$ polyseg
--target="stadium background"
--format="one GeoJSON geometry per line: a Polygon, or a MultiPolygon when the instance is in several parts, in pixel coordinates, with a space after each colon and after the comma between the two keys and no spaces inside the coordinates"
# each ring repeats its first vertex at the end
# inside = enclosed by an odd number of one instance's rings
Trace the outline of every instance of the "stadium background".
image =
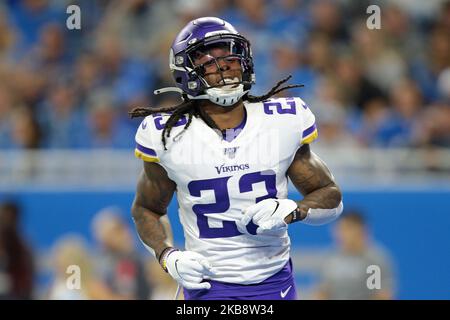
{"type": "MultiPolygon", "coordinates": [[[[0,201],[12,201],[18,204],[22,213],[21,232],[31,249],[35,262],[33,298],[44,298],[54,276],[52,254],[56,245],[68,235],[77,235],[84,240],[94,260],[97,246],[92,229],[93,217],[102,209],[115,206],[132,228],[130,206],[141,163],[133,157],[134,133],[140,121],[127,118],[127,111],[136,106],[169,103],[152,94],[153,90],[171,84],[168,68],[168,49],[174,36],[187,21],[200,16],[210,15],[221,17],[230,22],[252,42],[258,83],[251,91],[260,95],[285,75],[293,74],[292,82],[305,84],[305,88],[289,91],[290,95],[300,95],[315,113],[319,127],[319,138],[313,148],[330,166],[343,190],[346,210],[354,209],[363,213],[368,222],[372,241],[385,249],[393,266],[395,281],[395,299],[450,299],[450,2],[437,0],[333,1],[280,0],[162,1],[87,1],[5,0],[0,3],[0,201]],[[71,3],[81,7],[81,30],[68,30],[66,8],[71,3]],[[368,30],[366,9],[372,3],[381,7],[381,30],[368,30]]],[[[332,225],[316,228],[298,224],[290,226],[296,275],[302,299],[318,284],[318,269],[328,251],[333,249],[332,225]]],[[[176,203],[173,199],[168,213],[173,226],[175,243],[182,247],[183,233],[177,219],[176,203]]],[[[136,246],[144,258],[149,256],[136,239],[136,246]]],[[[296,199],[300,196],[291,188],[291,198],[296,199]]]]}

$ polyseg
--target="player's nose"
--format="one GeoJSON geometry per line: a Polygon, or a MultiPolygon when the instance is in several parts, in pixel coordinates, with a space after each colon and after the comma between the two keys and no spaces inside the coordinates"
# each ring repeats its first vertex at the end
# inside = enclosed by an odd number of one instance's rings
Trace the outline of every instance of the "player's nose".
{"type": "Polygon", "coordinates": [[[232,68],[228,65],[227,64],[223,65],[220,65],[220,71],[222,71],[222,72],[230,70],[232,68]]]}
{"type": "Polygon", "coordinates": [[[226,71],[231,69],[231,62],[227,61],[224,59],[218,59],[218,63],[220,71],[226,71]]]}

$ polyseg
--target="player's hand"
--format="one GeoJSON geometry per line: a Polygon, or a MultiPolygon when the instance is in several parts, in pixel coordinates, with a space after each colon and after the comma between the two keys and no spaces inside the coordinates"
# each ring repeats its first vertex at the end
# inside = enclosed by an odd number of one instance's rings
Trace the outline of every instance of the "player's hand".
{"type": "Polygon", "coordinates": [[[183,287],[187,289],[210,289],[211,287],[210,282],[201,282],[205,279],[209,279],[213,272],[212,267],[205,257],[198,253],[191,251],[181,251],[177,250],[170,253],[166,258],[166,267],[169,274],[183,287]]]}
{"type": "Polygon", "coordinates": [[[285,220],[298,206],[295,201],[287,199],[266,199],[251,206],[244,210],[244,215],[241,220],[236,223],[240,232],[248,234],[247,225],[251,222],[257,225],[256,234],[270,234],[275,235],[279,234],[287,229],[288,225],[285,220]]]}

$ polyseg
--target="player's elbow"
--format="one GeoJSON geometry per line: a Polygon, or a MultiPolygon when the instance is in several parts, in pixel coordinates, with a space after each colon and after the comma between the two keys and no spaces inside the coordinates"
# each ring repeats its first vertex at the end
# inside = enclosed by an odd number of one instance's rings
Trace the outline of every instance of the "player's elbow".
{"type": "Polygon", "coordinates": [[[338,185],[334,183],[329,187],[329,194],[330,194],[329,198],[330,198],[332,203],[332,207],[337,208],[342,201],[342,193],[338,185]]]}
{"type": "Polygon", "coordinates": [[[330,208],[329,208],[332,213],[329,220],[324,222],[327,223],[331,222],[337,219],[342,214],[344,206],[343,203],[343,198],[342,193],[339,187],[336,183],[332,183],[334,184],[330,187],[330,193],[329,197],[331,200],[330,204],[330,208]]]}
{"type": "Polygon", "coordinates": [[[342,193],[340,189],[334,182],[324,188],[327,190],[323,192],[327,200],[325,205],[325,202],[321,208],[310,208],[304,220],[302,220],[302,223],[310,225],[317,226],[323,225],[331,222],[337,219],[343,212],[343,208],[342,193]]]}
{"type": "Polygon", "coordinates": [[[321,207],[325,209],[330,209],[337,208],[340,204],[342,201],[342,193],[338,185],[333,181],[331,181],[326,185],[320,188],[323,196],[327,201],[323,205],[325,206],[321,207]]]}

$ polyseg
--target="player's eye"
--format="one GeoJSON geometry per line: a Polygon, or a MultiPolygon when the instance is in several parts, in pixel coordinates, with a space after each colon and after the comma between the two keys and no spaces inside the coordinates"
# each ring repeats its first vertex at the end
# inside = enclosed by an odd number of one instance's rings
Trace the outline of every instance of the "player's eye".
{"type": "Polygon", "coordinates": [[[216,58],[215,60],[214,58],[202,64],[205,68],[207,68],[213,65],[216,65],[216,58]]]}
{"type": "Polygon", "coordinates": [[[193,53],[192,59],[195,65],[204,65],[213,63],[215,59],[213,56],[199,52],[198,52],[194,54],[193,53]]]}
{"type": "Polygon", "coordinates": [[[216,61],[214,59],[212,60],[207,62],[196,67],[197,72],[202,76],[206,75],[208,73],[212,73],[216,71],[217,67],[216,61]]]}
{"type": "Polygon", "coordinates": [[[241,58],[242,57],[231,55],[221,58],[222,59],[226,62],[230,63],[235,62],[240,62],[241,58]]]}

